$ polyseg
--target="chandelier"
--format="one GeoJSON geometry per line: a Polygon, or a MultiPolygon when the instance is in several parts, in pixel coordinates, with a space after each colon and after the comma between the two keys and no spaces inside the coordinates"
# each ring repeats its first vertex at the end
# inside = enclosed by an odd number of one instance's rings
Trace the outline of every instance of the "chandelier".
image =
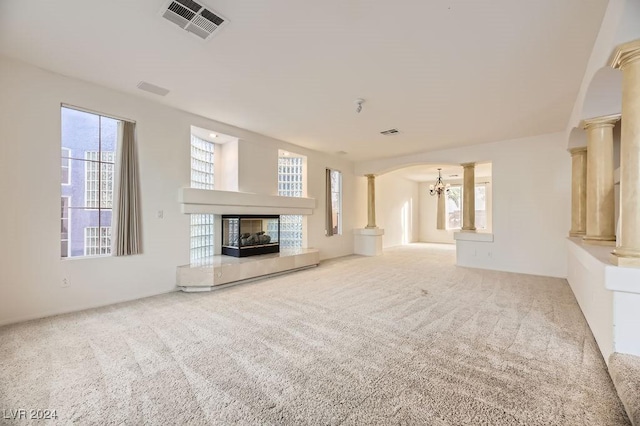
{"type": "Polygon", "coordinates": [[[437,194],[439,198],[443,193],[448,193],[450,189],[450,184],[444,184],[441,177],[441,168],[438,168],[438,177],[434,185],[429,185],[429,192],[432,196],[437,194]]]}

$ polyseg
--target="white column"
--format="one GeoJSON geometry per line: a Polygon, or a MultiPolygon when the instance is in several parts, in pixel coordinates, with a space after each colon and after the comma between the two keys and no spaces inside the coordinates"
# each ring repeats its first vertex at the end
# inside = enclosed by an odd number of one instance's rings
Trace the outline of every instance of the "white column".
{"type": "Polygon", "coordinates": [[[640,267],[640,123],[640,39],[620,46],[619,45],[614,54],[611,63],[612,67],[621,69],[623,74],[622,93],[622,116],[620,182],[620,232],[618,245],[613,253],[612,259],[618,266],[631,266],[640,267]]]}
{"type": "Polygon", "coordinates": [[[462,163],[463,171],[463,222],[462,231],[476,231],[475,222],[475,163],[462,163]]]}
{"type": "Polygon", "coordinates": [[[586,233],[586,206],[587,166],[587,146],[570,149],[572,160],[572,187],[571,210],[571,224],[570,237],[583,237],[586,233]]]}
{"type": "Polygon", "coordinates": [[[377,228],[376,224],[375,209],[375,175],[371,174],[366,175],[367,179],[367,204],[368,220],[367,229],[377,228]]]}
{"type": "Polygon", "coordinates": [[[611,115],[584,120],[582,124],[587,132],[587,160],[586,233],[584,241],[591,244],[613,245],[615,241],[615,210],[613,156],[613,128],[621,115],[611,115]]]}

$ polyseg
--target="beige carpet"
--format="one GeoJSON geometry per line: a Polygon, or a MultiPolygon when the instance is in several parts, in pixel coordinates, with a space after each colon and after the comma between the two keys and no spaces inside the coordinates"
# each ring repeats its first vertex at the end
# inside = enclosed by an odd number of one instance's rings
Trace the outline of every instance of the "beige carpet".
{"type": "Polygon", "coordinates": [[[625,425],[629,423],[589,329],[565,280],[453,267],[454,252],[444,246],[412,245],[389,250],[379,258],[351,257],[324,263],[318,268],[203,294],[175,293],[78,313],[0,328],[0,409],[56,409],[60,423],[93,424],[380,424],[473,425],[625,425]]]}
{"type": "Polygon", "coordinates": [[[609,357],[609,371],[618,394],[630,418],[631,422],[634,426],[640,426],[640,357],[627,354],[615,353],[609,357]]]}

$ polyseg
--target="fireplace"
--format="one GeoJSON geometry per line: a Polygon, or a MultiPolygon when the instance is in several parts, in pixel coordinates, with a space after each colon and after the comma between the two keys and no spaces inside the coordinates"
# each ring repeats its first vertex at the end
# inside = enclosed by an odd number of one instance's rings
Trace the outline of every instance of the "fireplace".
{"type": "Polygon", "coordinates": [[[237,257],[242,257],[279,252],[280,222],[280,215],[222,215],[222,254],[237,257]]]}

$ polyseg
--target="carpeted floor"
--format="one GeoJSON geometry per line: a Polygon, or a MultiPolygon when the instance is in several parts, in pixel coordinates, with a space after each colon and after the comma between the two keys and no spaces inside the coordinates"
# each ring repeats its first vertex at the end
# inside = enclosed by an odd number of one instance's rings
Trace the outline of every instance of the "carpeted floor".
{"type": "Polygon", "coordinates": [[[629,424],[590,331],[565,280],[454,267],[454,252],[446,246],[419,244],[390,249],[380,258],[350,257],[328,262],[314,269],[201,294],[176,293],[0,328],[0,409],[57,409],[58,423],[93,424],[379,424],[470,425],[625,425],[629,424]]]}

